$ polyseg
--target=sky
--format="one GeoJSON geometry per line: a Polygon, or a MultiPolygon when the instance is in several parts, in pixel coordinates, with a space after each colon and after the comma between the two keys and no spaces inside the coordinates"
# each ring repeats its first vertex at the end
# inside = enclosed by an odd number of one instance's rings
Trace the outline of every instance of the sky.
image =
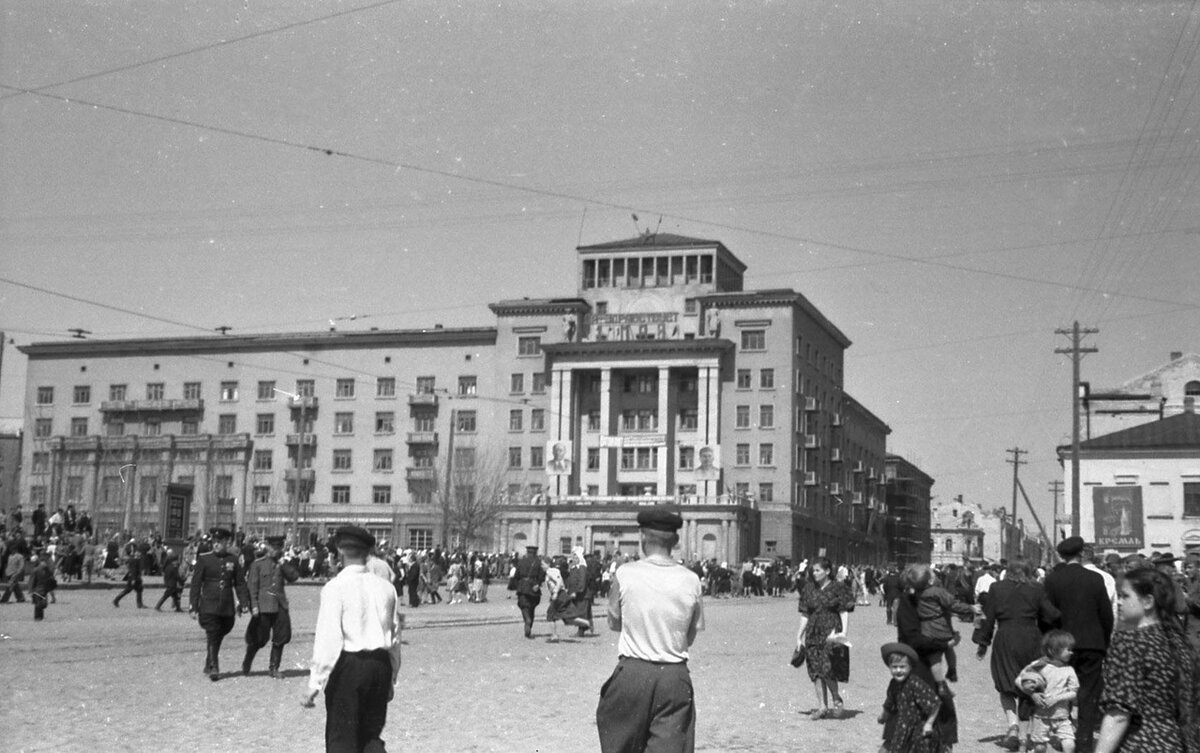
{"type": "Polygon", "coordinates": [[[1082,379],[1112,387],[1166,362],[1171,351],[1200,352],[1200,101],[1200,11],[1194,2],[1049,1],[601,2],[125,2],[32,3],[0,0],[0,326],[8,338],[0,381],[0,419],[22,417],[25,362],[13,346],[62,339],[78,326],[94,339],[199,334],[225,325],[240,333],[325,329],[334,318],[342,329],[491,326],[490,301],[575,294],[576,246],[627,238],[646,228],[721,241],[747,265],[747,288],[793,288],[812,300],[853,342],[845,361],[845,389],[892,427],[888,447],[933,475],[939,502],[959,495],[988,509],[1012,502],[1011,447],[1028,450],[1020,477],[1044,522],[1050,517],[1050,480],[1062,478],[1054,447],[1070,440],[1071,369],[1060,327],[1091,327],[1082,379]]]}

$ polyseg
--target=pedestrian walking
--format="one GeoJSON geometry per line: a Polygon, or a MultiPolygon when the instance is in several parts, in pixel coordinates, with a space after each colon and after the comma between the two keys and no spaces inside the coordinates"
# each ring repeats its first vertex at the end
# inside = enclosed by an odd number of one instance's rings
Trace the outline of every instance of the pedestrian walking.
{"type": "Polygon", "coordinates": [[[845,645],[849,613],[855,606],[854,596],[848,587],[835,579],[831,562],[826,557],[817,557],[810,567],[812,578],[801,590],[798,609],[801,615],[797,632],[796,647],[805,651],[805,666],[819,704],[810,717],[815,720],[826,718],[840,719],[843,715],[843,700],[839,688],[848,676],[848,650],[845,645]]]}
{"type": "Polygon", "coordinates": [[[236,555],[228,551],[230,531],[214,527],[210,532],[212,550],[198,556],[192,579],[189,597],[189,612],[206,633],[206,658],[203,672],[214,682],[219,679],[219,650],[224,637],[233,629],[237,615],[249,607],[249,595],[244,576],[236,555]]]}
{"type": "Polygon", "coordinates": [[[34,608],[34,621],[43,621],[48,599],[57,586],[57,582],[50,567],[48,559],[43,552],[35,550],[30,559],[33,566],[30,582],[30,590],[34,608]]]}
{"type": "Polygon", "coordinates": [[[270,641],[271,647],[268,669],[270,677],[280,679],[279,670],[284,648],[291,640],[292,634],[286,585],[299,579],[300,572],[289,563],[281,561],[285,536],[266,536],[264,551],[251,564],[246,577],[251,616],[245,635],[246,651],[241,669],[244,675],[249,675],[256,652],[270,641]]]}
{"type": "Polygon", "coordinates": [[[316,696],[324,689],[327,715],[325,733],[326,753],[359,753],[385,750],[380,735],[386,723],[387,705],[392,699],[401,662],[400,617],[395,590],[391,584],[369,572],[366,566],[367,555],[374,543],[374,536],[358,526],[344,526],[336,532],[336,545],[344,567],[321,591],[308,687],[301,704],[308,708],[314,707],[316,696]]]}
{"type": "Polygon", "coordinates": [[[181,599],[184,581],[180,571],[179,556],[171,549],[167,549],[163,567],[164,591],[156,605],[156,611],[161,611],[163,605],[168,599],[172,600],[174,612],[181,612],[181,599]]]}
{"type": "Polygon", "coordinates": [[[695,747],[695,711],[693,687],[687,664],[690,648],[704,623],[700,580],[695,573],[671,559],[671,550],[678,544],[682,518],[675,512],[661,505],[641,511],[637,516],[643,558],[620,567],[612,580],[607,610],[608,628],[619,632],[617,667],[601,689],[596,719],[602,753],[630,753],[649,750],[658,753],[691,753],[695,747]]]}
{"type": "Polygon", "coordinates": [[[15,601],[22,604],[25,600],[22,585],[25,578],[26,559],[20,548],[14,548],[9,555],[5,569],[7,580],[6,588],[0,598],[0,603],[7,603],[11,597],[15,596],[15,601]]]}
{"type": "Polygon", "coordinates": [[[113,606],[119,608],[119,604],[122,598],[131,592],[136,593],[136,605],[138,609],[144,609],[143,596],[144,584],[142,576],[143,564],[141,555],[131,539],[125,555],[126,569],[124,579],[125,585],[121,592],[113,599],[113,606]]]}
{"type": "Polygon", "coordinates": [[[521,613],[524,626],[524,635],[527,639],[533,637],[532,632],[536,609],[541,599],[541,585],[545,578],[545,571],[539,558],[537,546],[527,546],[525,556],[520,559],[514,569],[512,588],[516,591],[518,598],[518,606],[521,613]]]}
{"type": "Polygon", "coordinates": [[[881,655],[892,676],[887,689],[883,710],[878,722],[884,725],[882,753],[942,753],[942,743],[937,722],[942,703],[941,698],[932,685],[932,677],[914,649],[904,643],[894,642],[881,646],[881,655]]]}

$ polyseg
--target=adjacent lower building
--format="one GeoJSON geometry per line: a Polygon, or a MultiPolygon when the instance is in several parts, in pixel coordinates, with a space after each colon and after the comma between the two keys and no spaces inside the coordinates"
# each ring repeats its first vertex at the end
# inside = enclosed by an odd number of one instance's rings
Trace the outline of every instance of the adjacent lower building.
{"type": "Polygon", "coordinates": [[[887,517],[888,560],[903,566],[908,564],[930,562],[932,554],[931,527],[931,502],[934,479],[915,465],[901,456],[888,454],[886,458],[884,470],[887,517]]]}
{"type": "Polygon", "coordinates": [[[683,557],[735,561],[762,554],[800,559],[822,553],[840,562],[877,562],[888,554],[889,514],[884,483],[887,425],[843,389],[843,355],[851,341],[802,294],[791,289],[743,290],[744,265],[721,242],[661,234],[578,248],[578,286],[572,297],[496,301],[493,326],[37,343],[20,349],[28,356],[24,502],[90,509],[99,529],[172,526],[187,531],[224,521],[255,532],[286,532],[303,538],[351,520],[402,546],[424,548],[440,542],[501,550],[536,544],[546,550],[637,550],[636,509],[661,502],[681,505],[686,523],[680,539],[683,557]]]}
{"type": "Polygon", "coordinates": [[[950,564],[961,565],[970,562],[978,562],[983,560],[985,534],[978,521],[982,516],[982,510],[976,505],[964,502],[961,495],[947,504],[934,504],[931,511],[931,537],[932,543],[931,564],[938,566],[950,564]]]}

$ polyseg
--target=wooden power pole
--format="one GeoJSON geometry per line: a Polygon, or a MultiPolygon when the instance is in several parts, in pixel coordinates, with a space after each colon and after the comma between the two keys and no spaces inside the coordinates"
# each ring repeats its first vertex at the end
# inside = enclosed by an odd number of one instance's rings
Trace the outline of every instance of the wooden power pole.
{"type": "Polygon", "coordinates": [[[1071,500],[1071,536],[1080,536],[1080,491],[1081,487],[1079,461],[1080,429],[1080,363],[1085,354],[1098,352],[1098,348],[1081,346],[1083,336],[1100,332],[1095,328],[1081,328],[1077,320],[1070,329],[1057,328],[1054,333],[1069,336],[1071,340],[1071,346],[1067,348],[1056,348],[1055,353],[1071,355],[1073,368],[1072,375],[1072,444],[1071,461],[1072,477],[1071,500]]]}

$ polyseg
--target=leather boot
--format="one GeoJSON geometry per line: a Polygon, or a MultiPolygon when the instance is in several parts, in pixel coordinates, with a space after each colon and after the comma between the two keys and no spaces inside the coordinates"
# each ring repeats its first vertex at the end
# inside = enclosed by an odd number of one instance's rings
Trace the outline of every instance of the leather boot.
{"type": "Polygon", "coordinates": [[[254,658],[258,649],[248,645],[245,654],[241,667],[242,672],[244,676],[249,676],[254,658]]]}
{"type": "Polygon", "coordinates": [[[284,646],[282,645],[276,645],[272,644],[269,663],[269,672],[271,678],[278,679],[282,679],[279,672],[284,646]]]}
{"type": "Polygon", "coordinates": [[[208,676],[211,681],[216,682],[219,678],[220,671],[219,668],[219,644],[210,642],[208,648],[209,657],[208,666],[208,676]]]}

